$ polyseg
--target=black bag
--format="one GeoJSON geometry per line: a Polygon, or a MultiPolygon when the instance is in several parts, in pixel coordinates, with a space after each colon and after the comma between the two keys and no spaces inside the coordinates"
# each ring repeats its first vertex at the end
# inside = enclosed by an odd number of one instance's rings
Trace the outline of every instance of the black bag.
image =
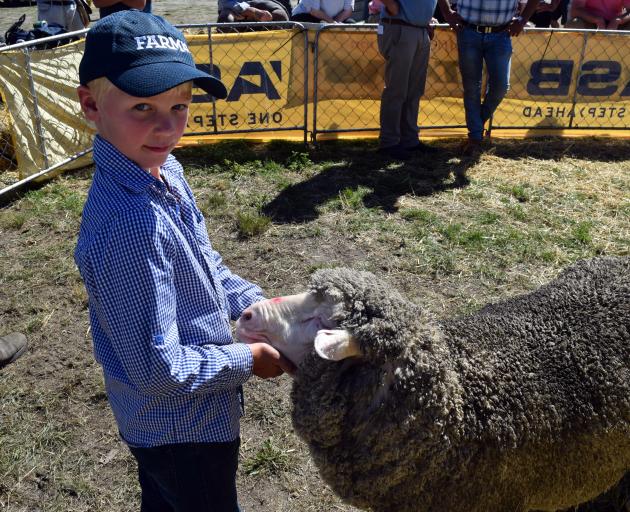
{"type": "MultiPolygon", "coordinates": [[[[69,32],[64,27],[56,23],[52,23],[36,27],[31,30],[25,30],[21,28],[27,15],[23,14],[7,31],[5,34],[6,45],[10,45],[58,35],[69,32]]],[[[35,46],[36,49],[47,49],[56,47],[70,42],[73,38],[62,38],[58,40],[46,42],[35,46]]]]}
{"type": "Polygon", "coordinates": [[[24,13],[5,33],[5,41],[7,45],[16,44],[20,42],[30,41],[30,40],[34,39],[34,35],[30,31],[26,31],[20,28],[25,20],[26,16],[24,13]]]}

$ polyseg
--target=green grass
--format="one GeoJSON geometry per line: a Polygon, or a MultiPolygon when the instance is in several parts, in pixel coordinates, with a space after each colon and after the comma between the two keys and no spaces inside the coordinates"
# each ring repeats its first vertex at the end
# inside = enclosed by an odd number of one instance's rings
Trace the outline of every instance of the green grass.
{"type": "Polygon", "coordinates": [[[27,214],[20,212],[7,211],[2,213],[2,216],[0,216],[0,229],[14,230],[18,230],[22,228],[27,220],[27,214]]]}
{"type": "Polygon", "coordinates": [[[265,232],[271,223],[271,219],[267,216],[254,212],[240,211],[242,212],[237,212],[236,219],[237,230],[241,237],[248,238],[259,235],[265,232]]]}
{"type": "Polygon", "coordinates": [[[290,456],[291,450],[286,450],[276,446],[272,439],[266,439],[261,448],[250,458],[246,459],[243,464],[243,471],[250,476],[254,476],[265,473],[270,474],[277,474],[289,470],[291,466],[291,458],[290,456]]]}

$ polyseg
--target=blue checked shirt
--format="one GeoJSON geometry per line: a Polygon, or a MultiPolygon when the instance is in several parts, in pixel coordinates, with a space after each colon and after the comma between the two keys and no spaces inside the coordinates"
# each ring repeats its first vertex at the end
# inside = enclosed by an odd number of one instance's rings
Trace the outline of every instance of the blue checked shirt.
{"type": "Polygon", "coordinates": [[[262,291],[256,286],[231,273],[222,263],[220,255],[212,249],[203,217],[197,207],[180,165],[172,155],[160,169],[168,187],[132,162],[98,135],[94,142],[95,173],[84,209],[75,258],[89,296],[89,310],[95,357],[102,366],[107,394],[122,437],[131,446],[144,447],[187,442],[224,442],[233,440],[239,435],[240,407],[240,386],[251,376],[253,361],[249,347],[232,341],[230,319],[236,319],[247,306],[263,298],[262,291]]]}
{"type": "Polygon", "coordinates": [[[518,0],[457,0],[457,11],[464,21],[472,24],[488,26],[499,26],[509,23],[517,13],[518,4],[518,0]]]}

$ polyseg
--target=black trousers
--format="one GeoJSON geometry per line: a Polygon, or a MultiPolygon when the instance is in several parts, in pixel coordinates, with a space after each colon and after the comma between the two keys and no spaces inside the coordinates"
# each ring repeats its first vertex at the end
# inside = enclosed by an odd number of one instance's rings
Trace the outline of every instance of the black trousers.
{"type": "Polygon", "coordinates": [[[567,17],[567,12],[569,0],[562,0],[556,9],[552,13],[551,11],[535,13],[531,16],[530,20],[537,28],[549,28],[552,21],[561,19],[563,24],[566,23],[567,17]]]}
{"type": "MultiPolygon", "coordinates": [[[[248,4],[252,7],[262,10],[269,11],[272,15],[273,21],[288,21],[291,12],[290,7],[287,9],[287,4],[288,0],[248,0],[248,4]]],[[[220,23],[229,22],[233,22],[233,11],[229,9],[224,9],[219,12],[217,21],[220,23]]]]}
{"type": "Polygon", "coordinates": [[[141,512],[240,512],[237,500],[236,477],[240,439],[227,443],[191,443],[167,445],[148,448],[129,448],[137,461],[139,480],[142,492],[141,505],[141,512]]]}

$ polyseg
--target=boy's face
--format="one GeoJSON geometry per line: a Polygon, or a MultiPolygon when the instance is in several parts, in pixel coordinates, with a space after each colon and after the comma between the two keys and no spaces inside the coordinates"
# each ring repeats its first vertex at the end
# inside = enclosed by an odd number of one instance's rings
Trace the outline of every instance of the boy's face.
{"type": "Polygon", "coordinates": [[[155,96],[144,98],[131,96],[114,86],[106,90],[99,97],[95,97],[87,86],[80,86],[78,92],[82,108],[87,119],[94,122],[97,128],[99,135],[116,147],[120,152],[144,169],[150,170],[162,165],[183,134],[187,123],[188,107],[192,98],[191,89],[187,87],[177,87],[155,96]]]}

